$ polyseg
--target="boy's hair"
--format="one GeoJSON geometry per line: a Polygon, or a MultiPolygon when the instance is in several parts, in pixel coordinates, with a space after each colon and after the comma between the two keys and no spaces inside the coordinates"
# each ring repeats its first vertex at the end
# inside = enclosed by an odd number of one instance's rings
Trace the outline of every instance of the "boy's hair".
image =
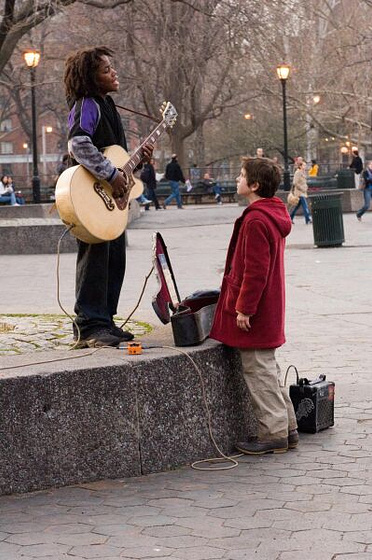
{"type": "Polygon", "coordinates": [[[281,174],[280,167],[272,160],[268,158],[258,158],[246,157],[242,159],[242,167],[245,169],[247,177],[247,184],[251,185],[258,182],[259,187],[256,192],[257,195],[263,198],[272,198],[280,185],[281,179],[281,174]]]}
{"type": "Polygon", "coordinates": [[[75,51],[68,56],[65,62],[64,82],[65,86],[65,92],[68,105],[71,107],[76,100],[85,97],[94,96],[98,94],[98,88],[96,80],[96,73],[101,61],[102,56],[113,57],[113,50],[104,46],[96,47],[86,48],[75,51]]]}

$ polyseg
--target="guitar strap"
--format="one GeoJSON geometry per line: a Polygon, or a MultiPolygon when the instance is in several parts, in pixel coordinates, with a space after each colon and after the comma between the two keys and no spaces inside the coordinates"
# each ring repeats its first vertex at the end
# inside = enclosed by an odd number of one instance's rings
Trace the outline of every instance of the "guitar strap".
{"type": "Polygon", "coordinates": [[[115,104],[117,108],[119,108],[132,113],[145,117],[157,123],[160,123],[161,121],[151,116],[141,112],[136,111],[132,109],[127,108],[118,104],[115,104]]]}

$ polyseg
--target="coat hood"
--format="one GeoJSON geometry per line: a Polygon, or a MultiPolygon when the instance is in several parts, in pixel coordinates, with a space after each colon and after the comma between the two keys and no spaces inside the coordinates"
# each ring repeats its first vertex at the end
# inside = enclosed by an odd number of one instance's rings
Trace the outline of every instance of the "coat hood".
{"type": "Polygon", "coordinates": [[[272,222],[277,228],[283,238],[287,237],[291,230],[291,220],[286,205],[277,197],[273,197],[271,198],[263,198],[251,203],[245,211],[244,214],[249,213],[253,217],[251,213],[258,212],[265,214],[266,218],[272,222]]]}

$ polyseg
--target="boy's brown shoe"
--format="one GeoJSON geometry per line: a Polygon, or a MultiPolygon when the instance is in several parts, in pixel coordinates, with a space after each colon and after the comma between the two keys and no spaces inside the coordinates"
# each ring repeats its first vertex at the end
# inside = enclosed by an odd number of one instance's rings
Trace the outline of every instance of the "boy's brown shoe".
{"type": "Polygon", "coordinates": [[[261,455],[271,453],[283,453],[287,452],[288,448],[288,438],[283,438],[278,440],[266,441],[255,440],[244,442],[238,442],[235,446],[239,451],[245,454],[250,455],[261,455]]]}
{"type": "Polygon", "coordinates": [[[298,446],[299,442],[299,437],[298,430],[296,429],[294,430],[289,431],[288,438],[288,449],[294,449],[298,446]]]}

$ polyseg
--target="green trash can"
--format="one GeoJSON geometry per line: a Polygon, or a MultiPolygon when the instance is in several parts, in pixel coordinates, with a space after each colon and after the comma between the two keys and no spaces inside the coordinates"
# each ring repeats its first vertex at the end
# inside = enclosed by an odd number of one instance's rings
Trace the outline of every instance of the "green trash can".
{"type": "Polygon", "coordinates": [[[355,173],[353,169],[345,168],[341,168],[337,173],[337,189],[351,189],[355,188],[355,173]]]}
{"type": "Polygon", "coordinates": [[[326,194],[313,195],[309,197],[311,202],[313,227],[314,244],[319,247],[334,247],[341,246],[345,240],[344,235],[343,217],[341,199],[342,193],[326,194]]]}

